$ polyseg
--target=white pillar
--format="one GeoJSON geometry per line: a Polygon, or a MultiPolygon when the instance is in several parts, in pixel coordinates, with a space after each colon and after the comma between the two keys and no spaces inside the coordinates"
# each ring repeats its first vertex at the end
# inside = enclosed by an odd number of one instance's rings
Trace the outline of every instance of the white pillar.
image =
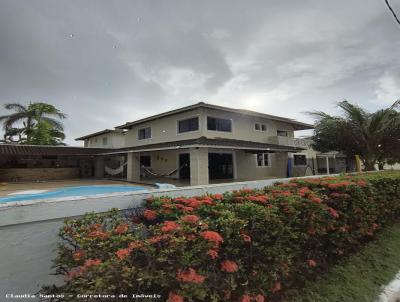
{"type": "Polygon", "coordinates": [[[190,185],[194,186],[195,185],[204,185],[209,184],[209,180],[208,157],[208,148],[194,148],[190,150],[190,185]]]}
{"type": "Polygon", "coordinates": [[[95,169],[95,178],[104,178],[104,157],[102,156],[97,156],[94,161],[95,169]]]}
{"type": "Polygon", "coordinates": [[[327,174],[329,175],[330,174],[329,169],[329,158],[330,157],[326,156],[326,162],[327,174]]]}
{"type": "Polygon", "coordinates": [[[127,180],[130,181],[134,182],[136,181],[140,181],[140,157],[139,153],[134,153],[130,152],[127,156],[127,180]]]}

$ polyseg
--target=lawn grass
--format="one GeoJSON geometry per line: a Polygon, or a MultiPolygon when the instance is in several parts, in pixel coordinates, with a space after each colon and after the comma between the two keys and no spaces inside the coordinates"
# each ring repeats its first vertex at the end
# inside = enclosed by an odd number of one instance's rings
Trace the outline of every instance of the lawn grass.
{"type": "Polygon", "coordinates": [[[328,272],[316,280],[310,282],[296,295],[286,299],[284,301],[297,302],[323,302],[327,301],[332,302],[359,302],[376,301],[382,290],[382,286],[387,285],[395,276],[400,269],[400,222],[381,231],[377,236],[377,240],[370,242],[357,253],[341,261],[328,272]]]}

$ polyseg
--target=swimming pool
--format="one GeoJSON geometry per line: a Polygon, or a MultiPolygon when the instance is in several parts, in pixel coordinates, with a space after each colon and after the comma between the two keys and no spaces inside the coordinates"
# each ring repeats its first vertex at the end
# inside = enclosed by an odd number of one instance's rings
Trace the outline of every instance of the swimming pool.
{"type": "Polygon", "coordinates": [[[31,194],[21,194],[4,197],[0,197],[0,203],[16,202],[23,201],[27,201],[41,199],[49,199],[67,197],[87,196],[96,195],[108,194],[112,193],[137,191],[142,190],[147,190],[143,187],[132,186],[114,185],[91,185],[87,186],[64,187],[54,190],[31,194]]]}

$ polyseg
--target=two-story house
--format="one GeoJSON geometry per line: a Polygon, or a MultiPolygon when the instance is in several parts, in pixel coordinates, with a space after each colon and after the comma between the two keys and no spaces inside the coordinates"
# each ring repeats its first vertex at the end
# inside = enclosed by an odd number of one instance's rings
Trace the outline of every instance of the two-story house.
{"type": "Polygon", "coordinates": [[[252,180],[276,177],[286,177],[288,166],[288,155],[305,149],[294,145],[294,131],[298,130],[313,129],[312,125],[285,118],[247,110],[236,109],[203,103],[196,104],[152,116],[115,127],[115,130],[106,130],[83,136],[76,140],[83,140],[86,147],[105,147],[114,149],[96,157],[95,169],[97,177],[102,177],[108,160],[114,157],[122,158],[126,165],[126,176],[129,181],[140,181],[143,176],[167,176],[190,181],[191,185],[207,184],[211,181],[236,180],[252,180]]]}

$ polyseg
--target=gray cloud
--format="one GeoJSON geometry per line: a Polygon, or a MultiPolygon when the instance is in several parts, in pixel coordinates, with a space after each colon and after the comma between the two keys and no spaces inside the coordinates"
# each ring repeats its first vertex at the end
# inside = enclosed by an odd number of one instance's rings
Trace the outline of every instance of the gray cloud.
{"type": "MultiPolygon", "coordinates": [[[[222,105],[245,108],[310,121],[303,112],[315,109],[335,112],[334,102],[347,98],[373,110],[385,106],[400,97],[400,58],[397,54],[400,47],[400,30],[383,4],[375,0],[351,0],[329,1],[306,0],[278,1],[117,1],[30,1],[0,0],[0,104],[15,100],[22,103],[39,100],[54,104],[69,115],[66,125],[67,142],[75,145],[74,138],[85,133],[115,126],[125,122],[202,100],[222,105]]],[[[392,3],[394,9],[400,12],[400,4],[392,3]]]]}

